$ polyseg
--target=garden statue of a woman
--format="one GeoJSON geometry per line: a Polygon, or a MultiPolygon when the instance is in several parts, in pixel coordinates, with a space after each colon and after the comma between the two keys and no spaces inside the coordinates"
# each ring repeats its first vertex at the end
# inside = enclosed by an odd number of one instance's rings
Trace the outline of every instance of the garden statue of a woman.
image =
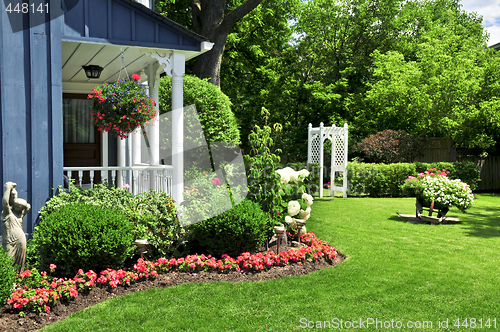
{"type": "Polygon", "coordinates": [[[3,248],[13,260],[13,265],[19,267],[19,272],[23,272],[26,253],[26,238],[22,226],[23,218],[31,208],[30,204],[25,200],[17,197],[16,184],[12,182],[7,182],[2,200],[2,206],[3,208],[1,216],[2,226],[2,244],[3,248]]]}

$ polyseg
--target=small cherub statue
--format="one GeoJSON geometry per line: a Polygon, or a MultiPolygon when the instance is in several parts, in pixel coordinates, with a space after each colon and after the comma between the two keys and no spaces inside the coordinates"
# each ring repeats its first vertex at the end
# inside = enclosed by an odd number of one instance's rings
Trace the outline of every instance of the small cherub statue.
{"type": "Polygon", "coordinates": [[[31,207],[26,200],[19,198],[16,189],[16,183],[8,182],[5,185],[5,189],[2,201],[2,206],[3,208],[1,216],[2,226],[2,244],[3,248],[13,260],[13,265],[18,266],[19,270],[18,272],[23,272],[26,254],[26,237],[22,227],[23,217],[27,214],[31,207]]]}

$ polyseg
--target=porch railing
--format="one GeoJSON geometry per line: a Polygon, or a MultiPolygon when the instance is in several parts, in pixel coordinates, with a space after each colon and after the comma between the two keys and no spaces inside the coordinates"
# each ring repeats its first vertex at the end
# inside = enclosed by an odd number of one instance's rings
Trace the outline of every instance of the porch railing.
{"type": "Polygon", "coordinates": [[[159,165],[155,166],[145,165],[130,166],[120,167],[116,166],[106,167],[95,166],[81,167],[63,167],[64,174],[67,176],[70,182],[74,179],[76,185],[86,189],[93,188],[94,184],[107,182],[109,184],[118,187],[128,187],[128,191],[134,194],[134,195],[152,190],[159,192],[164,191],[171,196],[172,194],[172,181],[173,167],[170,165],[159,165]]]}

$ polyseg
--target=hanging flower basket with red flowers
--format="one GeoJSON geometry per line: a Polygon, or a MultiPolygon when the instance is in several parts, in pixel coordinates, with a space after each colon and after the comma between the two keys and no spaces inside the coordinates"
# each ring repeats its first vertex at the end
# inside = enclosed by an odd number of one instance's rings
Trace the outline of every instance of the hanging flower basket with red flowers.
{"type": "Polygon", "coordinates": [[[129,134],[139,127],[144,129],[144,125],[153,122],[156,115],[155,102],[147,93],[146,87],[139,83],[140,76],[134,73],[132,80],[124,79],[119,79],[112,83],[106,83],[102,86],[97,87],[92,89],[94,94],[88,94],[88,99],[93,99],[94,103],[92,109],[91,118],[93,125],[97,126],[99,131],[104,132],[114,131],[121,139],[127,138],[129,134]]]}

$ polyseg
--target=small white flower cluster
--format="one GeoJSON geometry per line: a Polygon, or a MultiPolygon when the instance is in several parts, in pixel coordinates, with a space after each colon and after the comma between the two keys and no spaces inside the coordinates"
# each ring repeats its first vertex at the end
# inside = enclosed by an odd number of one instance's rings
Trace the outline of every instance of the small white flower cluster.
{"type": "Polygon", "coordinates": [[[304,178],[308,177],[310,173],[307,169],[303,169],[299,171],[295,171],[295,170],[289,167],[284,167],[286,168],[276,170],[276,174],[277,173],[280,175],[281,179],[281,183],[286,185],[290,182],[295,183],[299,181],[303,181],[304,178]]]}
{"type": "MultiPolygon", "coordinates": [[[[300,215],[300,218],[305,220],[309,219],[311,210],[311,206],[313,203],[313,197],[307,193],[303,193],[302,197],[303,203],[307,206],[306,210],[301,209],[301,206],[299,202],[295,200],[289,202],[288,205],[288,212],[290,219],[288,219],[288,220],[292,220],[290,216],[294,217],[292,216],[300,215]]],[[[288,223],[287,218],[285,218],[285,219],[288,223]]]]}
{"type": "MultiPolygon", "coordinates": [[[[285,222],[292,228],[295,228],[296,223],[293,217],[299,218],[303,220],[307,220],[310,218],[311,210],[311,206],[314,200],[312,196],[304,192],[304,188],[301,183],[311,174],[307,169],[304,169],[297,171],[289,167],[285,167],[276,171],[281,177],[282,190],[286,192],[292,190],[293,191],[296,186],[300,187],[298,193],[303,193],[300,199],[288,201],[288,214],[285,218],[285,222]],[[305,210],[301,208],[305,206],[305,210]]],[[[305,226],[301,229],[305,232],[305,226]]]]}

